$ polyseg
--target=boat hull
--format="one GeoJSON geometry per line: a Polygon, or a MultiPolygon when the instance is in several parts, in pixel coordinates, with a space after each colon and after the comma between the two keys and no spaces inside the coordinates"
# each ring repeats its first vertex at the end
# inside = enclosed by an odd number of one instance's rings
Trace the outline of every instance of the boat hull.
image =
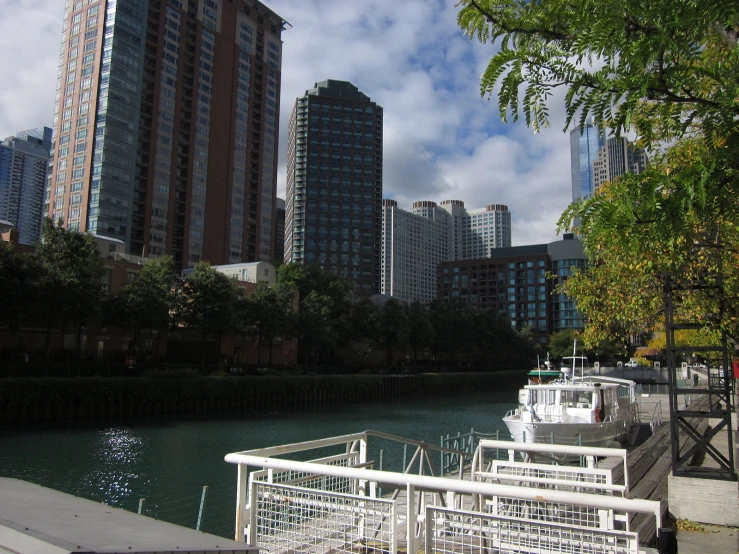
{"type": "Polygon", "coordinates": [[[504,421],[511,435],[513,441],[531,443],[553,443],[558,444],[606,447],[613,446],[614,441],[624,445],[628,436],[629,421],[621,420],[599,423],[572,423],[550,422],[525,422],[507,416],[504,421]]]}

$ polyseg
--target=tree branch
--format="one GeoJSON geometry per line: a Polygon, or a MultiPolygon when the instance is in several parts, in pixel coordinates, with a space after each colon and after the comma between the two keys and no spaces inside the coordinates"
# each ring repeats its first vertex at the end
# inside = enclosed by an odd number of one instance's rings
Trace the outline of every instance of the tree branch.
{"type": "Polygon", "coordinates": [[[485,10],[474,0],[469,0],[468,6],[474,7],[488,22],[498,27],[509,34],[518,33],[528,35],[540,35],[550,40],[571,40],[572,36],[548,29],[517,27],[513,27],[504,22],[502,18],[497,17],[493,14],[485,10]]]}

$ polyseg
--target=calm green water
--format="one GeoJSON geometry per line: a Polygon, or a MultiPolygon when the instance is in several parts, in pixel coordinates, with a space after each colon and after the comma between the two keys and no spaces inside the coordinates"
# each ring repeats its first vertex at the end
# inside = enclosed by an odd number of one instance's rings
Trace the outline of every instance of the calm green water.
{"type": "MultiPolygon", "coordinates": [[[[345,406],[332,411],[291,413],[272,413],[259,418],[238,416],[201,419],[172,419],[153,422],[133,421],[67,426],[29,426],[19,429],[0,431],[0,476],[19,478],[82,497],[135,511],[141,498],[145,498],[145,514],[194,528],[203,485],[209,486],[202,528],[211,533],[232,536],[234,518],[236,467],[223,461],[226,453],[370,430],[375,430],[436,444],[445,433],[467,433],[471,428],[484,433],[504,432],[501,416],[515,405],[516,391],[512,389],[498,392],[399,404],[345,406]]],[[[402,463],[402,446],[371,442],[370,455],[377,462],[382,447],[384,467],[398,469],[402,463]]]]}

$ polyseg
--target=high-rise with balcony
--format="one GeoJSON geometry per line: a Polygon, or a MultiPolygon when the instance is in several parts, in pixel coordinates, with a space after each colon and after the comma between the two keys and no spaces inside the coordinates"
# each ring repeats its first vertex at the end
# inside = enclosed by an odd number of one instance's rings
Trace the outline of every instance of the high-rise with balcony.
{"type": "Polygon", "coordinates": [[[256,0],[67,0],[58,75],[53,172],[48,184],[46,213],[68,227],[123,240],[129,253],[157,256],[169,253],[184,268],[204,259],[216,264],[270,260],[273,255],[272,233],[275,204],[282,31],[286,22],[256,0]]]}
{"type": "Polygon", "coordinates": [[[353,281],[358,294],[370,295],[380,291],[382,215],[383,109],[347,81],[328,80],[317,83],[301,97],[296,100],[289,124],[287,162],[285,244],[285,263],[319,264],[322,268],[353,281]]]}
{"type": "Polygon", "coordinates": [[[52,137],[52,131],[48,126],[19,132],[12,136],[0,141],[0,220],[7,221],[16,227],[20,244],[34,245],[39,238],[47,177],[48,163],[52,137]]]}

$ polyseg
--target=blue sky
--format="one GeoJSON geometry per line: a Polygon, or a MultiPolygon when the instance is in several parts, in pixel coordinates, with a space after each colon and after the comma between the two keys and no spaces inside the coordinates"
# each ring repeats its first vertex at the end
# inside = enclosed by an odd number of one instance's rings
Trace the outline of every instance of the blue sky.
{"type": "MultiPolygon", "coordinates": [[[[514,246],[554,241],[557,218],[571,200],[569,138],[562,130],[564,123],[562,102],[553,100],[551,127],[536,135],[521,122],[505,125],[499,120],[497,98],[483,99],[479,93],[479,80],[494,47],[468,41],[456,24],[455,0],[364,0],[356,3],[345,0],[264,0],[266,4],[293,26],[283,33],[283,49],[278,196],[284,197],[287,124],[295,99],[319,81],[331,78],[350,81],[384,108],[384,197],[397,199],[401,208],[408,209],[414,200],[460,199],[470,208],[499,203],[507,204],[512,214],[514,246]]],[[[64,0],[0,0],[0,34],[3,38],[3,53],[0,57],[0,138],[16,131],[52,123],[64,0]]]]}

